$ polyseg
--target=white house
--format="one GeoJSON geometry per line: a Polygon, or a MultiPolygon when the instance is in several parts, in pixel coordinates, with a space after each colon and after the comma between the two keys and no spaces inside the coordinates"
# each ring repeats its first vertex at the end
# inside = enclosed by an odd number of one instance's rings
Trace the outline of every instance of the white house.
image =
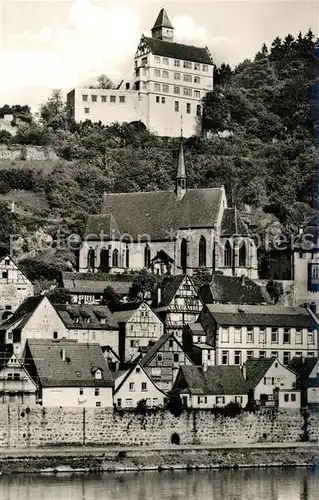
{"type": "Polygon", "coordinates": [[[319,405],[319,358],[312,358],[296,357],[291,360],[289,367],[297,374],[297,387],[301,390],[302,396],[302,405],[319,405]]]}
{"type": "Polygon", "coordinates": [[[10,256],[6,256],[0,260],[0,321],[8,319],[13,313],[27,297],[33,296],[34,292],[34,288],[31,282],[13,260],[10,256]]]}
{"type": "Polygon", "coordinates": [[[50,340],[28,339],[24,356],[24,361],[30,375],[39,387],[39,400],[44,407],[113,407],[113,391],[114,383],[100,346],[95,344],[78,343],[74,341],[56,341],[50,340]]]}
{"type": "Polygon", "coordinates": [[[19,404],[32,405],[36,405],[36,398],[38,387],[29,374],[24,366],[14,353],[12,344],[7,345],[3,344],[0,347],[0,403],[6,404],[10,404],[14,403],[19,404]]]}
{"type": "Polygon", "coordinates": [[[180,395],[182,401],[186,407],[197,408],[206,408],[223,407],[231,402],[235,402],[244,407],[248,401],[248,388],[240,368],[235,366],[211,366],[207,367],[191,366],[181,366],[171,393],[176,393],[180,395]]]}
{"type": "Polygon", "coordinates": [[[142,400],[146,400],[146,407],[164,407],[167,400],[167,395],[157,387],[140,364],[136,364],[126,371],[115,375],[114,405],[119,408],[129,408],[136,407],[137,403],[142,400]]]}

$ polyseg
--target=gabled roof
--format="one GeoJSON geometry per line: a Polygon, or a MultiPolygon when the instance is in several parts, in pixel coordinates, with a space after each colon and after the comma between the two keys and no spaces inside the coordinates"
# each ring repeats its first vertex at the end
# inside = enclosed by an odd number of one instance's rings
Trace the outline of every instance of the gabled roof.
{"type": "Polygon", "coordinates": [[[200,47],[167,41],[157,39],[148,37],[144,37],[143,39],[147,44],[153,54],[170,58],[179,59],[192,62],[196,62],[205,64],[212,65],[213,63],[212,59],[207,49],[207,48],[200,47]]]}
{"type": "Polygon", "coordinates": [[[308,380],[310,374],[318,361],[317,357],[295,357],[291,359],[289,364],[289,368],[294,371],[297,375],[297,381],[301,384],[305,384],[308,380]]]}
{"type": "Polygon", "coordinates": [[[158,305],[155,300],[154,306],[155,305],[159,307],[169,306],[178,290],[185,278],[185,275],[177,275],[173,276],[165,277],[162,282],[159,286],[161,289],[161,300],[158,305]]]}
{"type": "Polygon", "coordinates": [[[157,28],[164,27],[173,29],[173,27],[164,8],[162,8],[159,13],[156,20],[152,30],[154,30],[157,28]]]}
{"type": "Polygon", "coordinates": [[[75,328],[76,329],[99,329],[117,329],[118,327],[117,323],[114,319],[112,314],[107,305],[88,305],[66,304],[54,304],[53,306],[59,315],[65,326],[69,329],[75,328]],[[105,319],[105,322],[101,323],[101,319],[105,319]]]}
{"type": "MultiPolygon", "coordinates": [[[[92,344],[80,343],[69,341],[56,341],[33,339],[28,339],[26,353],[30,355],[34,364],[39,381],[43,387],[113,387],[114,383],[101,348],[99,344],[92,344]],[[95,379],[95,373],[97,369],[101,369],[102,379],[95,379]],[[64,349],[66,358],[64,362],[60,352],[64,349]]],[[[26,358],[25,362],[28,366],[31,360],[26,358]]]]}
{"type": "Polygon", "coordinates": [[[156,255],[152,258],[151,262],[158,261],[166,263],[172,263],[175,261],[163,250],[159,250],[156,255]]]}
{"type": "Polygon", "coordinates": [[[291,369],[281,364],[277,358],[259,358],[257,359],[248,359],[245,364],[246,370],[246,380],[249,388],[255,388],[258,384],[263,378],[266,374],[270,368],[275,362],[282,366],[282,368],[291,372],[294,373],[291,369]]]}
{"type": "Polygon", "coordinates": [[[152,241],[170,241],[173,234],[180,229],[197,228],[212,228],[217,221],[220,209],[221,198],[223,194],[223,188],[210,188],[206,189],[188,189],[182,200],[178,200],[174,191],[161,191],[147,192],[104,194],[101,213],[93,219],[88,219],[85,233],[95,233],[96,225],[107,234],[109,232],[108,219],[105,215],[113,215],[121,234],[128,234],[136,241],[141,241],[141,235],[148,235],[152,241]],[[104,221],[108,221],[105,228],[104,221]]]}
{"type": "Polygon", "coordinates": [[[298,328],[317,329],[315,324],[305,307],[289,307],[273,305],[250,305],[228,304],[206,304],[207,308],[216,322],[220,326],[246,326],[275,327],[298,328]]]}
{"type": "MultiPolygon", "coordinates": [[[[155,343],[153,346],[151,346],[145,355],[141,360],[140,362],[142,366],[146,367],[160,350],[165,343],[171,338],[172,338],[175,343],[179,346],[182,351],[184,351],[183,347],[173,334],[173,332],[169,332],[171,333],[166,333],[161,336],[155,343]]],[[[186,354],[185,355],[188,357],[186,354]]]]}
{"type": "Polygon", "coordinates": [[[106,214],[104,215],[89,215],[84,235],[86,241],[96,240],[102,237],[105,241],[112,239],[119,239],[121,236],[119,229],[113,216],[114,215],[106,214]]]}
{"type": "Polygon", "coordinates": [[[0,268],[4,262],[5,261],[8,259],[9,259],[11,264],[19,271],[25,280],[27,282],[32,284],[31,280],[29,279],[25,273],[18,265],[15,261],[10,255],[5,255],[4,257],[0,259],[0,268]]]}
{"type": "Polygon", "coordinates": [[[248,393],[248,387],[243,377],[240,367],[236,366],[208,366],[206,371],[204,371],[203,367],[195,366],[188,366],[184,365],[179,368],[183,376],[189,391],[193,395],[240,395],[248,393]]]}
{"type": "Polygon", "coordinates": [[[86,273],[64,272],[62,274],[62,279],[63,287],[71,293],[86,294],[84,293],[93,294],[103,294],[105,288],[109,287],[113,288],[115,292],[121,295],[128,295],[129,290],[133,282],[134,277],[133,275],[121,274],[95,273],[86,273]]]}
{"type": "Polygon", "coordinates": [[[226,208],[223,214],[221,225],[221,229],[220,236],[233,236],[237,235],[244,236],[249,236],[249,231],[247,226],[244,222],[236,208],[226,208]]]}
{"type": "MultiPolygon", "coordinates": [[[[131,375],[136,369],[136,367],[139,367],[143,372],[149,381],[158,391],[163,393],[166,397],[166,393],[157,387],[153,380],[152,380],[144,369],[141,363],[135,363],[137,364],[132,364],[132,365],[127,371],[125,375],[120,382],[118,388],[117,386],[113,394],[116,394],[131,375]]],[[[115,374],[115,378],[117,378],[116,376],[115,374]]],[[[122,375],[123,371],[121,374],[122,375]]]]}
{"type": "Polygon", "coordinates": [[[226,276],[219,273],[214,273],[211,282],[202,286],[199,291],[199,293],[204,303],[211,303],[218,302],[216,303],[243,304],[264,304],[268,302],[261,287],[252,280],[247,277],[226,276]]]}
{"type": "Polygon", "coordinates": [[[21,328],[25,325],[44,298],[48,299],[43,295],[40,295],[26,298],[23,302],[13,314],[12,316],[0,324],[0,330],[6,330],[12,326],[19,322],[19,327],[21,328]]]}

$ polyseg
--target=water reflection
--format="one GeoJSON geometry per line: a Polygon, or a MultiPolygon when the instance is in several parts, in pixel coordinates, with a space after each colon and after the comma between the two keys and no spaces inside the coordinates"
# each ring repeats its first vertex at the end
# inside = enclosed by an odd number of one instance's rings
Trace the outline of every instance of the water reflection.
{"type": "Polygon", "coordinates": [[[181,471],[156,473],[152,472],[129,474],[79,475],[38,476],[32,475],[4,476],[0,477],[0,500],[191,500],[204,500],[208,499],[221,500],[315,500],[319,499],[318,480],[318,471],[310,468],[287,468],[285,469],[267,469],[259,470],[255,469],[200,471],[193,471],[189,472],[181,471]]]}

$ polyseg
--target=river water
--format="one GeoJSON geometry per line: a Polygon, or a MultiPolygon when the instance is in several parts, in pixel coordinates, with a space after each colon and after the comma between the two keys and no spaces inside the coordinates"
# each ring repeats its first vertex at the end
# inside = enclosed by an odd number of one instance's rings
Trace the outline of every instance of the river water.
{"type": "Polygon", "coordinates": [[[4,475],[0,477],[0,500],[7,500],[211,500],[318,500],[319,496],[318,483],[318,470],[310,468],[275,468],[273,469],[247,469],[233,470],[154,472],[128,473],[107,473],[100,475],[16,475],[8,476],[4,475]]]}

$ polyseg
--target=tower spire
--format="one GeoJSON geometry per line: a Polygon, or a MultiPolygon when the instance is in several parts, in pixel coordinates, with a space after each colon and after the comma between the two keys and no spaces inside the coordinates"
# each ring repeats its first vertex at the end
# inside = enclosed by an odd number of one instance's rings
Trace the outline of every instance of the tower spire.
{"type": "Polygon", "coordinates": [[[172,42],[174,34],[173,36],[174,29],[172,25],[164,8],[162,8],[159,13],[156,20],[154,25],[151,31],[152,33],[152,37],[161,40],[172,42]]]}
{"type": "Polygon", "coordinates": [[[183,118],[181,115],[181,128],[180,149],[178,159],[178,164],[176,180],[176,187],[175,191],[178,200],[184,199],[183,198],[186,193],[187,187],[187,180],[185,164],[184,158],[183,139],[183,118]]]}

